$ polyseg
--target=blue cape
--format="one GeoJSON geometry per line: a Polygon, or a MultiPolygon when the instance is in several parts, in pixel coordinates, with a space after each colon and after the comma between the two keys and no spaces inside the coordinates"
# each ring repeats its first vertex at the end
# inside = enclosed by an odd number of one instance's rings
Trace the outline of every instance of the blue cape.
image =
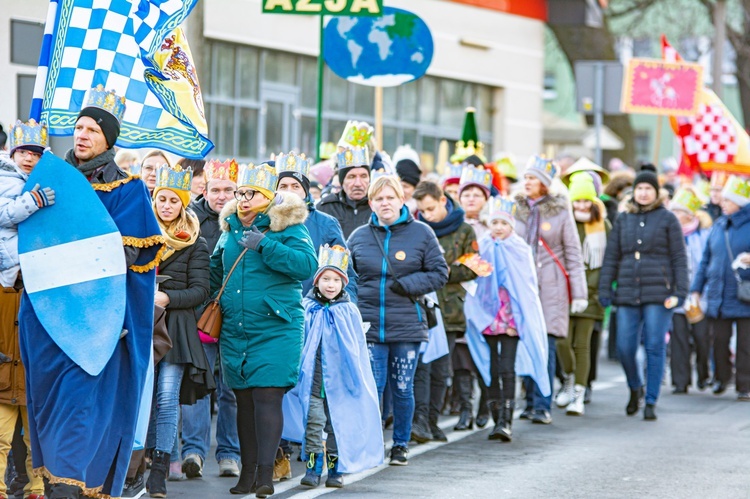
{"type": "Polygon", "coordinates": [[[361,317],[355,305],[347,301],[324,306],[309,297],[304,300],[306,337],[303,350],[298,384],[285,395],[283,403],[284,415],[284,425],[283,438],[303,444],[318,346],[322,344],[322,362],[323,384],[328,402],[331,421],[338,447],[339,471],[346,473],[355,473],[378,466],[383,463],[384,447],[378,394],[371,368],[361,317]]]}
{"type": "MultiPolygon", "coordinates": [[[[442,357],[449,353],[449,346],[440,308],[437,308],[436,311],[438,324],[433,328],[428,330],[428,341],[420,343],[420,353],[422,357],[421,361],[426,364],[442,357]]],[[[427,295],[433,302],[437,304],[438,300],[436,292],[432,292],[427,295]]]]}
{"type": "Polygon", "coordinates": [[[491,325],[500,306],[498,294],[499,287],[505,287],[511,299],[511,309],[520,339],[516,359],[516,374],[531,376],[539,387],[543,395],[547,396],[551,393],[547,369],[548,355],[547,333],[541,304],[538,294],[538,284],[531,249],[517,234],[514,233],[505,240],[493,239],[489,234],[480,240],[480,256],[492,264],[494,271],[490,276],[477,278],[477,288],[474,295],[467,294],[464,308],[467,321],[467,341],[473,359],[487,386],[490,384],[489,349],[482,332],[491,325]]]}

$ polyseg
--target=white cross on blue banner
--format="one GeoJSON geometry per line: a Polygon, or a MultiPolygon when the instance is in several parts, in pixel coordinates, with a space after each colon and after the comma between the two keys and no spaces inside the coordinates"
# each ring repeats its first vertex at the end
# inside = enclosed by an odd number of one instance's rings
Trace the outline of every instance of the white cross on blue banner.
{"type": "Polygon", "coordinates": [[[128,148],[152,147],[167,150],[181,156],[196,159],[204,157],[215,145],[206,137],[207,129],[200,89],[187,42],[179,26],[196,4],[198,0],[50,0],[30,117],[46,121],[51,135],[72,135],[85,92],[99,84],[126,98],[126,108],[117,145],[128,148]]]}

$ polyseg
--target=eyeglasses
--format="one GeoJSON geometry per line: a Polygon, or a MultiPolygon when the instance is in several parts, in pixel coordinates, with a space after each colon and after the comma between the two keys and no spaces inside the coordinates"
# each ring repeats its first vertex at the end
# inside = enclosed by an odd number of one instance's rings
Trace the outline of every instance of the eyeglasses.
{"type": "Polygon", "coordinates": [[[18,149],[14,152],[19,153],[20,153],[21,156],[25,158],[25,157],[30,156],[37,159],[41,158],[42,155],[40,153],[24,149],[18,149]]]}
{"type": "Polygon", "coordinates": [[[236,191],[234,192],[234,196],[239,202],[243,199],[247,201],[251,201],[254,197],[257,192],[258,191],[252,190],[248,190],[244,191],[236,191]]]}

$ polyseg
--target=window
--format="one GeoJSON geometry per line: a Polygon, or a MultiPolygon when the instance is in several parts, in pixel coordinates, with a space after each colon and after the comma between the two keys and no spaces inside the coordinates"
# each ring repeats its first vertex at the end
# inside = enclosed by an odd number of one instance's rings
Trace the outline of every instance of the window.
{"type": "Polygon", "coordinates": [[[557,98],[556,77],[555,72],[551,71],[547,71],[544,75],[544,81],[543,100],[553,100],[557,98]]]}
{"type": "Polygon", "coordinates": [[[37,67],[39,59],[44,32],[44,24],[40,23],[15,20],[11,20],[11,62],[15,64],[19,64],[37,67]]]}
{"type": "Polygon", "coordinates": [[[650,132],[645,130],[639,130],[635,132],[635,142],[634,142],[637,161],[650,161],[652,142],[650,132]]]}
{"type": "MultiPolygon", "coordinates": [[[[278,147],[279,142],[289,141],[290,148],[316,157],[317,60],[312,57],[216,41],[207,40],[205,52],[204,98],[209,127],[209,136],[216,145],[213,155],[220,158],[233,157],[242,162],[257,162],[263,160],[264,148],[278,147]],[[278,102],[270,96],[281,92],[290,97],[291,113],[284,110],[280,116],[278,102]]],[[[492,134],[494,88],[462,81],[426,76],[419,80],[402,85],[383,89],[383,135],[380,139],[381,146],[391,154],[398,145],[409,144],[422,153],[428,165],[436,157],[441,140],[446,139],[451,144],[460,138],[467,106],[474,106],[481,140],[485,143],[485,151],[489,156],[492,134]]],[[[350,83],[338,77],[326,67],[324,74],[324,96],[321,132],[322,141],[338,141],[347,120],[361,120],[374,125],[375,88],[350,83]]]]}
{"type": "Polygon", "coordinates": [[[28,117],[33,96],[33,91],[35,83],[35,76],[31,75],[19,75],[17,77],[17,107],[16,116],[21,117],[28,117]]]}

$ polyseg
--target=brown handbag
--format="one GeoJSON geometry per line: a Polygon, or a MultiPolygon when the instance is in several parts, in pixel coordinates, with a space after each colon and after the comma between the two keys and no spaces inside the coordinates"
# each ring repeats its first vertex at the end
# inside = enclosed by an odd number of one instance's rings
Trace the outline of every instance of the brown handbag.
{"type": "Polygon", "coordinates": [[[208,303],[197,323],[197,328],[217,340],[220,336],[222,324],[222,313],[219,302],[230,277],[238,264],[248,250],[245,248],[240,254],[229,271],[216,297],[208,303]]]}
{"type": "Polygon", "coordinates": [[[166,321],[166,309],[158,305],[154,305],[154,317],[153,340],[153,352],[155,365],[168,353],[168,352],[173,346],[167,330],[166,321]]]}

